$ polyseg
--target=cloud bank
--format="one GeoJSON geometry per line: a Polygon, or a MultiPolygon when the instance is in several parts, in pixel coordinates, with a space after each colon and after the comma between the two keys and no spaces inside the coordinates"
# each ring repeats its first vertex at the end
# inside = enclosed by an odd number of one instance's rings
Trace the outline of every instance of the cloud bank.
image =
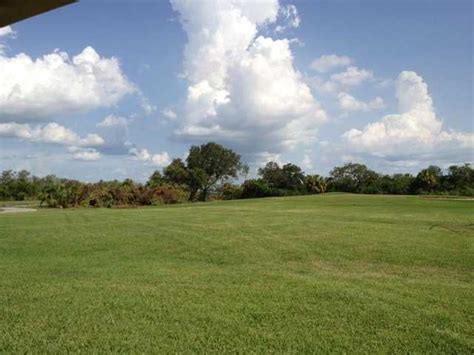
{"type": "Polygon", "coordinates": [[[351,152],[384,159],[391,161],[441,160],[460,162],[474,160],[474,134],[458,132],[443,129],[443,122],[436,116],[432,99],[428,92],[428,88],[422,77],[412,71],[402,71],[398,77],[396,93],[400,113],[385,116],[378,121],[366,125],[362,130],[352,129],[344,133],[343,140],[348,146],[351,152]]]}
{"type": "Polygon", "coordinates": [[[94,148],[85,148],[75,147],[71,147],[67,149],[71,154],[72,152],[72,157],[74,160],[83,161],[95,161],[99,160],[102,156],[101,153],[94,148]]]}
{"type": "Polygon", "coordinates": [[[104,144],[103,138],[96,134],[89,134],[83,138],[71,130],[56,123],[49,123],[43,126],[39,125],[33,127],[29,124],[9,123],[0,123],[0,137],[13,137],[32,142],[45,143],[70,146],[90,147],[97,146],[104,144]]]}
{"type": "Polygon", "coordinates": [[[131,156],[135,159],[146,163],[149,165],[159,167],[165,167],[171,163],[171,159],[168,153],[164,152],[155,154],[151,154],[147,149],[140,149],[132,147],[129,152],[131,156]]]}
{"type": "Polygon", "coordinates": [[[347,113],[352,112],[361,111],[366,112],[370,111],[384,108],[385,106],[383,99],[381,97],[377,97],[372,100],[368,102],[361,101],[357,99],[351,95],[345,92],[340,92],[338,95],[338,103],[339,107],[342,111],[347,113]]]}
{"type": "MultiPolygon", "coordinates": [[[[184,53],[183,74],[188,83],[188,90],[183,118],[177,135],[194,141],[216,140],[234,147],[245,153],[280,152],[299,144],[308,144],[315,140],[318,126],[326,120],[326,114],[314,97],[298,71],[293,67],[293,57],[289,40],[285,39],[278,40],[258,35],[259,29],[271,23],[276,22],[280,7],[277,0],[265,0],[254,2],[239,0],[220,1],[216,0],[201,2],[182,0],[171,0],[172,6],[180,15],[181,23],[188,37],[184,53]]],[[[295,9],[288,9],[288,16],[295,18],[295,9]]]]}
{"type": "Polygon", "coordinates": [[[40,58],[34,59],[23,53],[12,57],[0,55],[0,122],[25,122],[60,116],[67,116],[72,113],[89,111],[101,107],[109,107],[115,105],[122,97],[135,91],[135,87],[124,75],[116,58],[103,58],[91,47],[87,47],[79,54],[71,58],[67,53],[56,51],[40,58]]]}
{"type": "Polygon", "coordinates": [[[11,26],[0,27],[0,37],[14,36],[15,32],[11,27],[11,26]]]}
{"type": "Polygon", "coordinates": [[[324,55],[314,60],[309,67],[321,73],[325,73],[330,71],[336,68],[349,66],[353,62],[352,59],[346,56],[340,56],[333,54],[329,55],[324,55]]]}

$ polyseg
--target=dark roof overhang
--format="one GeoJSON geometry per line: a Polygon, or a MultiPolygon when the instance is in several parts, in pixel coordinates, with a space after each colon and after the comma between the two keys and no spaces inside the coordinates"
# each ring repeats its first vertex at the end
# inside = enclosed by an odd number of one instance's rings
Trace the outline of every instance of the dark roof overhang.
{"type": "Polygon", "coordinates": [[[73,3],[78,1],[76,0],[0,0],[0,28],[39,14],[73,3]]]}

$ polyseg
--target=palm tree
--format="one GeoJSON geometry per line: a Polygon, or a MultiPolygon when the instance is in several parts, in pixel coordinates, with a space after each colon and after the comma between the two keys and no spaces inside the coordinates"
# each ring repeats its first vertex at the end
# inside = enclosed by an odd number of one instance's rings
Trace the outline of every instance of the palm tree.
{"type": "Polygon", "coordinates": [[[436,174],[432,171],[429,169],[424,169],[418,174],[418,178],[422,189],[429,192],[433,192],[434,191],[437,184],[438,183],[436,174]]]}
{"type": "Polygon", "coordinates": [[[327,184],[325,178],[319,175],[309,175],[305,177],[305,183],[307,191],[314,194],[323,193],[326,191],[327,184]]]}

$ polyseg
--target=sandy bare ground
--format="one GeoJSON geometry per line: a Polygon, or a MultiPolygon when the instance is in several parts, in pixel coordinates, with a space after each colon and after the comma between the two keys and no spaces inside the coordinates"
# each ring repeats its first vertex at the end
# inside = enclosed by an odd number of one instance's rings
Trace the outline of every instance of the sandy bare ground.
{"type": "Polygon", "coordinates": [[[31,208],[29,208],[11,207],[0,207],[0,213],[19,213],[30,212],[34,212],[38,210],[31,208]]]}
{"type": "Polygon", "coordinates": [[[474,201],[474,198],[470,197],[430,197],[426,199],[439,200],[457,201],[474,201]]]}

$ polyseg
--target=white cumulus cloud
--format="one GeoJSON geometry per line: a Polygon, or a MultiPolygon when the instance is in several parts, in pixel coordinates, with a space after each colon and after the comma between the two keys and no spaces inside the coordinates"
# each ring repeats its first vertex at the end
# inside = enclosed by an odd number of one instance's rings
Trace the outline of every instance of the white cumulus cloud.
{"type": "Polygon", "coordinates": [[[112,114],[105,117],[102,121],[97,124],[97,127],[106,127],[123,126],[127,126],[130,122],[130,120],[124,117],[118,116],[112,114]]]}
{"type": "Polygon", "coordinates": [[[5,55],[5,50],[6,52],[7,45],[4,43],[6,39],[17,36],[16,35],[16,32],[13,30],[11,26],[7,26],[5,27],[1,27],[0,30],[0,56],[5,55]]]}
{"type": "Polygon", "coordinates": [[[216,140],[238,148],[244,152],[265,152],[276,153],[300,143],[310,143],[315,137],[318,125],[326,119],[326,113],[312,95],[310,89],[302,79],[301,74],[293,67],[293,57],[290,47],[290,41],[286,39],[277,40],[267,37],[257,35],[259,28],[275,21],[280,8],[277,0],[252,1],[236,0],[222,1],[216,0],[201,2],[181,0],[172,0],[173,8],[179,12],[182,25],[188,36],[184,54],[184,77],[188,82],[188,94],[178,135],[195,140],[216,140]]]}
{"type": "Polygon", "coordinates": [[[11,26],[7,26],[3,27],[0,27],[0,37],[13,36],[14,36],[16,32],[13,30],[11,26]]]}
{"type": "Polygon", "coordinates": [[[311,170],[313,169],[313,165],[312,160],[309,154],[304,154],[303,159],[300,164],[304,169],[311,170]]]}
{"type": "Polygon", "coordinates": [[[100,107],[108,107],[116,104],[122,97],[135,91],[134,85],[129,82],[122,72],[117,58],[103,58],[91,47],[87,47],[79,54],[71,58],[67,53],[56,51],[40,58],[34,59],[24,53],[11,57],[0,54],[0,121],[6,122],[10,121],[23,122],[70,114],[76,112],[84,112],[100,107]]]}
{"type": "Polygon", "coordinates": [[[354,66],[349,66],[344,72],[338,73],[331,75],[330,80],[344,87],[358,86],[365,81],[373,79],[373,74],[370,70],[360,69],[354,66]]]}
{"type": "Polygon", "coordinates": [[[175,111],[169,108],[166,108],[161,111],[161,113],[162,115],[169,120],[173,121],[177,119],[177,115],[175,111]]]}
{"type": "Polygon", "coordinates": [[[104,144],[100,148],[101,153],[108,155],[128,155],[130,148],[134,145],[128,140],[129,130],[129,126],[134,121],[130,118],[128,118],[111,114],[107,116],[100,122],[96,126],[98,127],[100,136],[104,138],[104,144]]]}
{"type": "Polygon", "coordinates": [[[318,92],[325,94],[335,94],[344,91],[348,91],[366,82],[375,81],[374,75],[372,71],[365,69],[361,69],[355,66],[349,66],[343,71],[330,75],[329,79],[325,80],[319,76],[315,76],[309,80],[311,84],[318,92]]]}
{"type": "Polygon", "coordinates": [[[362,129],[352,129],[343,134],[343,139],[353,153],[364,154],[394,161],[399,160],[411,161],[416,160],[427,160],[435,158],[439,160],[472,161],[474,157],[474,134],[458,132],[443,129],[442,121],[436,117],[432,99],[428,92],[428,87],[421,77],[413,71],[404,71],[399,74],[397,85],[397,97],[399,105],[399,113],[385,116],[380,120],[369,124],[362,129]]]}
{"type": "MultiPolygon", "coordinates": [[[[168,153],[164,152],[155,154],[150,153],[147,149],[139,149],[134,143],[129,140],[129,126],[133,121],[132,119],[114,115],[109,115],[96,125],[97,126],[101,135],[104,139],[104,144],[97,148],[97,152],[106,155],[125,155],[133,157],[134,160],[140,161],[148,165],[160,167],[164,167],[170,163],[171,159],[168,153]]],[[[89,151],[86,152],[88,155],[89,151]]]]}
{"type": "Polygon", "coordinates": [[[103,138],[96,134],[89,134],[85,137],[81,138],[78,134],[67,128],[56,123],[50,123],[43,125],[32,126],[28,124],[21,124],[13,122],[8,123],[0,123],[0,136],[7,137],[13,137],[33,142],[56,144],[60,145],[89,147],[102,145],[104,142],[103,138]]]}
{"type": "Polygon", "coordinates": [[[72,156],[74,160],[83,161],[96,161],[100,159],[102,155],[96,149],[92,148],[91,148],[70,147],[68,150],[72,153],[72,156]]]}
{"type": "Polygon", "coordinates": [[[280,13],[283,18],[283,24],[276,27],[275,30],[276,33],[281,33],[288,29],[294,28],[298,28],[301,22],[301,20],[298,14],[298,11],[295,5],[289,4],[288,5],[280,7],[280,13]]]}
{"type": "Polygon", "coordinates": [[[136,160],[141,161],[154,166],[160,167],[164,167],[170,164],[171,160],[169,153],[165,152],[154,154],[150,153],[147,149],[139,149],[134,147],[130,149],[129,154],[135,158],[136,160]]]}
{"type": "Polygon", "coordinates": [[[362,111],[367,112],[372,110],[381,109],[385,106],[383,99],[381,97],[377,97],[372,100],[368,102],[365,102],[357,99],[351,95],[345,92],[338,93],[338,104],[340,109],[345,112],[349,112],[362,111]]]}
{"type": "Polygon", "coordinates": [[[149,115],[156,111],[156,106],[150,103],[149,99],[141,93],[139,94],[141,103],[140,104],[143,110],[146,115],[149,115]]]}
{"type": "Polygon", "coordinates": [[[325,73],[339,67],[346,67],[352,64],[352,59],[346,56],[340,56],[333,54],[329,55],[323,55],[312,62],[310,66],[313,69],[321,73],[325,73]]]}
{"type": "Polygon", "coordinates": [[[284,165],[282,154],[278,153],[271,153],[267,151],[262,151],[264,152],[259,152],[255,154],[253,154],[253,157],[251,156],[244,156],[244,161],[248,161],[247,157],[248,158],[254,158],[250,160],[249,168],[250,166],[250,171],[257,173],[259,168],[265,165],[269,162],[275,162],[279,164],[280,165],[284,165]]]}

